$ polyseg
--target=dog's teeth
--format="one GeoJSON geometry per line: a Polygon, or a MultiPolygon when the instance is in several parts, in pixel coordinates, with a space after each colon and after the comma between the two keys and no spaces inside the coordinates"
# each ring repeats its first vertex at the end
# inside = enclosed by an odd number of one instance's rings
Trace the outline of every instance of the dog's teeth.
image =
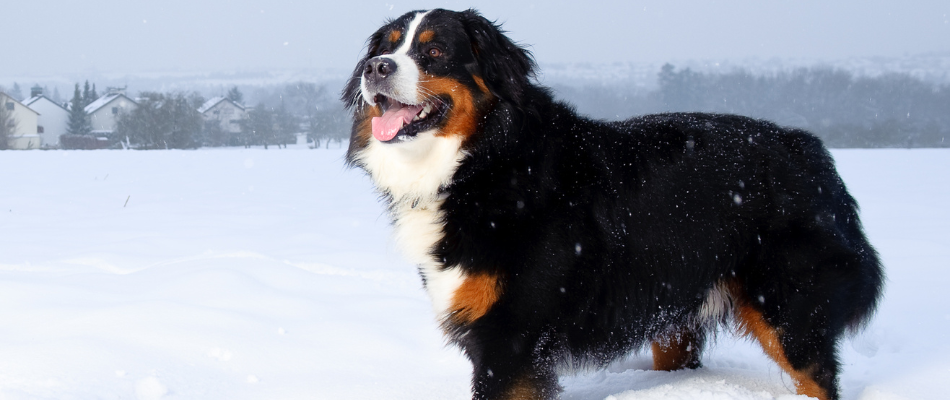
{"type": "Polygon", "coordinates": [[[426,118],[431,111],[432,109],[432,105],[430,104],[425,104],[424,108],[413,118],[413,121],[417,121],[426,118]]]}

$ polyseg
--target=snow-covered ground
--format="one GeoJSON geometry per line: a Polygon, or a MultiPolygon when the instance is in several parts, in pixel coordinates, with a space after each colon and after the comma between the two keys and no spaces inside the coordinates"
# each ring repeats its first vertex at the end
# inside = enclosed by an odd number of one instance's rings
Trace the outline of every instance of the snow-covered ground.
{"type": "MultiPolygon", "coordinates": [[[[398,254],[389,238],[389,222],[362,173],[342,167],[342,150],[270,149],[226,149],[189,151],[0,151],[0,399],[467,399],[469,364],[456,349],[444,346],[416,272],[398,254]]],[[[950,293],[950,150],[841,150],[833,152],[845,181],[862,206],[865,227],[883,257],[889,275],[886,298],[868,330],[841,344],[843,399],[946,399],[950,390],[950,293]]],[[[635,355],[602,371],[585,371],[562,379],[565,399],[794,399],[790,381],[753,343],[723,333],[704,356],[705,369],[681,372],[649,372],[650,353],[635,355]]]]}

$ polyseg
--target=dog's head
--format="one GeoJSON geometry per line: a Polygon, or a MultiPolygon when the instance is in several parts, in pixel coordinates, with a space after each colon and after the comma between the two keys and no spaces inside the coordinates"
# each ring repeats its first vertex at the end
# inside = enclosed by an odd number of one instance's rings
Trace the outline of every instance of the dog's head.
{"type": "Polygon", "coordinates": [[[355,154],[375,141],[388,146],[410,146],[424,137],[462,138],[462,142],[476,133],[479,121],[499,100],[519,105],[536,65],[529,52],[513,43],[496,25],[473,10],[458,12],[438,9],[428,11],[414,11],[388,22],[369,38],[367,52],[357,65],[344,90],[342,98],[348,108],[353,109],[354,121],[348,158],[351,163],[355,161],[355,154]]]}

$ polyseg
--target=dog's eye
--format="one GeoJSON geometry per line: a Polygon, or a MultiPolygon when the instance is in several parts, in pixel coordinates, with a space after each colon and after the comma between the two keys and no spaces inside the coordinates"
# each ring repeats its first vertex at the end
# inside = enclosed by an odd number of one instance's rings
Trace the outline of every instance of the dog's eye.
{"type": "Polygon", "coordinates": [[[431,57],[436,58],[441,56],[442,55],[442,51],[440,49],[433,47],[428,50],[428,55],[431,57]]]}

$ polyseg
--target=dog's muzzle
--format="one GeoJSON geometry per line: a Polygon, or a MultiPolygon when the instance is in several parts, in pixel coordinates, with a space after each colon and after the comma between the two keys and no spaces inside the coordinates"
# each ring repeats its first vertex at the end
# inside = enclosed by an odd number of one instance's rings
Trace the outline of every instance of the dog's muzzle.
{"type": "Polygon", "coordinates": [[[364,68],[363,75],[364,79],[372,83],[377,83],[384,80],[395,73],[397,69],[397,65],[394,60],[383,57],[375,57],[369,60],[368,60],[364,68]]]}
{"type": "Polygon", "coordinates": [[[375,57],[367,61],[363,73],[363,80],[367,89],[376,92],[392,93],[394,89],[392,81],[396,75],[397,71],[397,64],[395,60],[385,57],[375,57]]]}

